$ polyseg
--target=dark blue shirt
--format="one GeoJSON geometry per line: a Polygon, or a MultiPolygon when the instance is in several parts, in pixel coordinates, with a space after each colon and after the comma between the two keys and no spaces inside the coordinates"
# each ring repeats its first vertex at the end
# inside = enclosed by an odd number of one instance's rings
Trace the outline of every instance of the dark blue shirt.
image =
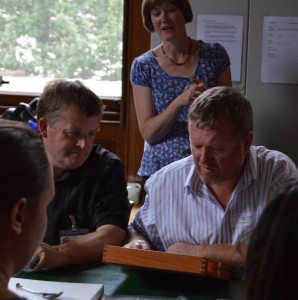
{"type": "Polygon", "coordinates": [[[88,229],[90,233],[94,231],[99,227],[108,224],[115,225],[125,230],[127,229],[129,214],[129,202],[127,196],[127,183],[125,177],[123,165],[120,159],[114,154],[98,145],[94,145],[91,154],[82,166],[76,169],[67,171],[60,176],[55,182],[55,195],[48,207],[47,211],[48,221],[44,242],[53,245],[60,244],[59,235],[59,230],[71,230],[71,221],[69,215],[73,215],[75,217],[77,228],[88,229]]]}

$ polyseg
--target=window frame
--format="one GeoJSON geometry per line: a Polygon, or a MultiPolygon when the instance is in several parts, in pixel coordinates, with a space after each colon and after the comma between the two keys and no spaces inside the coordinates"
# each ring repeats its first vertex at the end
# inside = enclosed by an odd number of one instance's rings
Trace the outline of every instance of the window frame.
{"type": "MultiPolygon", "coordinates": [[[[142,24],[141,7],[142,1],[138,0],[124,0],[124,16],[123,39],[123,48],[122,87],[122,94],[120,103],[109,99],[101,98],[106,108],[103,117],[101,128],[96,137],[96,142],[99,142],[104,148],[105,146],[119,156],[124,165],[126,176],[128,182],[141,182],[142,180],[137,174],[143,153],[144,140],[140,134],[134,105],[133,94],[130,82],[130,67],[134,58],[149,50],[151,36],[149,32],[145,30],[142,24]]],[[[29,103],[35,96],[29,95],[5,94],[0,93],[0,115],[8,108],[15,106],[21,102],[29,103]]]]}

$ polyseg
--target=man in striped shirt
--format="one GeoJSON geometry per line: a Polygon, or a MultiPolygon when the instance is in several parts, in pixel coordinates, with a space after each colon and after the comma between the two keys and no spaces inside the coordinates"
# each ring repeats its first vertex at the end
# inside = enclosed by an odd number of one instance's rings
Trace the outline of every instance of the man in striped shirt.
{"type": "Polygon", "coordinates": [[[195,100],[191,106],[189,113],[188,124],[192,155],[171,164],[158,171],[147,180],[145,187],[147,194],[144,205],[139,209],[130,227],[128,240],[125,246],[131,248],[150,249],[206,257],[236,266],[241,266],[245,263],[246,250],[250,234],[266,205],[281,184],[291,177],[298,176],[297,168],[292,160],[284,154],[277,151],[272,151],[262,146],[252,146],[253,134],[253,112],[249,101],[238,91],[229,87],[215,87],[206,91],[195,100]]]}

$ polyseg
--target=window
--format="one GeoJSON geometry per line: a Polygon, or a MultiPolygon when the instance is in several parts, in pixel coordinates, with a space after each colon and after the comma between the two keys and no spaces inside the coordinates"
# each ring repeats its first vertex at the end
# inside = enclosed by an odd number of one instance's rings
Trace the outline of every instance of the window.
{"type": "Polygon", "coordinates": [[[36,95],[40,94],[46,82],[54,78],[80,79],[97,94],[104,99],[120,99],[121,95],[123,39],[123,22],[124,0],[0,0],[0,74],[9,84],[1,85],[0,94],[17,94],[36,95]]]}

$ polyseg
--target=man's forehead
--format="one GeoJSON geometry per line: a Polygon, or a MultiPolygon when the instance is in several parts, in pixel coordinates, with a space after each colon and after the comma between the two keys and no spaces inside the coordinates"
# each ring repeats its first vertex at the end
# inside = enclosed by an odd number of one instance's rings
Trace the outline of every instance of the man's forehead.
{"type": "Polygon", "coordinates": [[[222,119],[204,121],[200,120],[190,120],[190,125],[191,125],[199,129],[202,129],[209,128],[213,130],[217,130],[223,128],[223,127],[226,129],[231,129],[233,128],[232,124],[230,120],[226,118],[220,118],[222,119]]]}
{"type": "Polygon", "coordinates": [[[99,128],[102,117],[102,115],[93,115],[89,116],[85,113],[80,111],[76,111],[69,109],[68,110],[64,110],[56,119],[54,122],[54,125],[62,125],[68,127],[72,127],[80,129],[80,128],[85,127],[99,128]]]}
{"type": "Polygon", "coordinates": [[[189,130],[190,136],[196,135],[201,131],[205,132],[204,135],[208,134],[220,139],[227,139],[234,138],[234,132],[233,127],[232,127],[230,122],[219,122],[208,124],[210,123],[202,122],[199,123],[195,122],[191,122],[189,130]]]}

